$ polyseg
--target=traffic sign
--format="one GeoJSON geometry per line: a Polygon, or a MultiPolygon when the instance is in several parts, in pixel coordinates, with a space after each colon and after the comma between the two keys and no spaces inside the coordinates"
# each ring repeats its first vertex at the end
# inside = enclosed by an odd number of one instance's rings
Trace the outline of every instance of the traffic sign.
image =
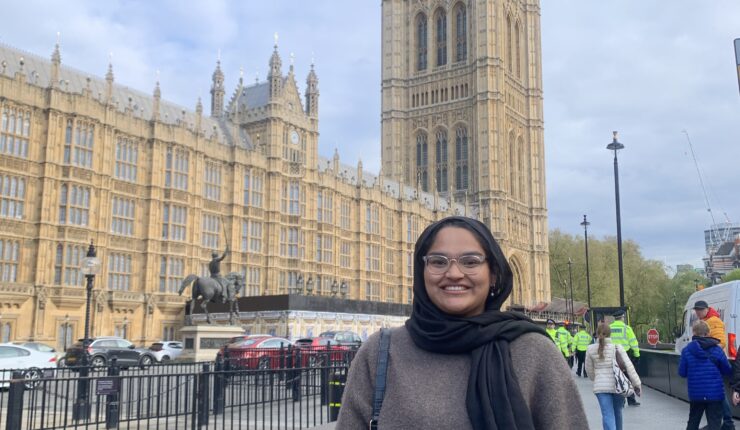
{"type": "Polygon", "coordinates": [[[648,343],[652,346],[656,346],[658,344],[659,340],[659,333],[655,328],[648,330],[647,335],[647,339],[648,343]]]}

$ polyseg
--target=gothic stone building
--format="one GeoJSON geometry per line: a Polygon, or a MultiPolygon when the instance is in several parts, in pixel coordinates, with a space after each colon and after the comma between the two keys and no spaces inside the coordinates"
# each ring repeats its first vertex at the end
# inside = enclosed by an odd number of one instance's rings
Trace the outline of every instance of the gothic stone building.
{"type": "Polygon", "coordinates": [[[138,343],[177,337],[187,293],[178,296],[181,281],[188,273],[206,275],[211,252],[230,244],[233,251],[221,270],[242,272],[247,280],[245,296],[284,294],[311,283],[314,295],[330,295],[338,283],[346,285],[347,299],[411,303],[413,243],[429,222],[454,213],[483,218],[501,239],[516,273],[517,287],[512,301],[525,304],[549,298],[543,173],[538,6],[533,1],[476,1],[460,2],[383,0],[383,168],[377,176],[363,170],[362,163],[343,164],[336,152],[331,159],[318,156],[319,81],[312,65],[301,97],[292,65],[285,75],[277,47],[270,59],[267,80],[248,85],[240,79],[229,97],[218,62],[212,77],[210,116],[205,114],[199,99],[194,111],[164,101],[157,82],[151,95],[116,85],[112,64],[102,79],[63,66],[58,45],[49,60],[0,44],[0,340],[40,340],[60,347],[82,336],[85,306],[84,279],[78,266],[92,240],[103,263],[92,294],[91,335],[122,335],[138,343]]]}
{"type": "Polygon", "coordinates": [[[382,0],[382,171],[384,175],[456,202],[469,200],[506,249],[515,277],[514,301],[525,305],[550,296],[544,161],[541,48],[539,0],[382,0]]]}

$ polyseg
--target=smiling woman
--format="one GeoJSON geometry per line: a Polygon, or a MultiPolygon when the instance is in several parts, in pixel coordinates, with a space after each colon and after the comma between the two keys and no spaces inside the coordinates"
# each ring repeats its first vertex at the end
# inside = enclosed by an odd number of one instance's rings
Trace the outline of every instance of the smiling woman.
{"type": "MultiPolygon", "coordinates": [[[[512,272],[498,244],[487,227],[479,221],[462,217],[449,217],[430,225],[421,235],[416,244],[414,260],[414,298],[412,315],[404,327],[391,330],[387,367],[387,386],[377,422],[381,429],[426,429],[430,428],[485,429],[586,429],[587,425],[579,395],[564,360],[545,331],[523,315],[499,310],[513,289],[512,272]]],[[[357,354],[350,369],[336,429],[366,428],[372,416],[377,365],[383,355],[379,353],[380,335],[370,337],[357,354]]]]}

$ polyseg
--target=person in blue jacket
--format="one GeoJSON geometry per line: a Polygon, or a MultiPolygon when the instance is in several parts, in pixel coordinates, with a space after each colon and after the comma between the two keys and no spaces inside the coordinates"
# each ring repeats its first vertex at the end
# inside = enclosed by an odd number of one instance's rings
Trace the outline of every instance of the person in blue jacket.
{"type": "Polygon", "coordinates": [[[709,327],[706,322],[699,320],[692,326],[693,340],[682,350],[679,366],[679,376],[687,378],[688,390],[690,405],[690,411],[687,430],[698,430],[702,415],[706,414],[708,429],[713,430],[720,430],[722,423],[723,409],[722,404],[725,397],[723,375],[730,375],[732,369],[717,339],[709,337],[709,327]]]}

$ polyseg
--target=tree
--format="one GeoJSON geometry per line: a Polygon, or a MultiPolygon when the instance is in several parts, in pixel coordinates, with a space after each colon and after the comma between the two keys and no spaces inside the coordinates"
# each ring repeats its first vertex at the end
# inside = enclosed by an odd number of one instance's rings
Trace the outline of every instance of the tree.
{"type": "Polygon", "coordinates": [[[722,277],[722,282],[729,282],[735,280],[740,280],[740,269],[736,269],[729,272],[722,277]]]}
{"type": "MultiPolygon", "coordinates": [[[[630,309],[630,321],[638,336],[643,337],[648,329],[655,327],[663,334],[663,339],[670,339],[669,333],[678,325],[678,310],[683,308],[685,301],[694,289],[694,282],[698,276],[693,271],[676,279],[670,279],[662,263],[658,261],[644,258],[637,243],[631,240],[623,241],[623,258],[625,303],[630,309]]],[[[552,230],[549,235],[551,286],[551,296],[556,297],[565,297],[568,280],[568,258],[572,260],[573,293],[574,301],[587,302],[585,255],[584,238],[563,233],[559,230],[552,230]]],[[[619,281],[616,237],[595,238],[589,236],[589,265],[592,307],[619,306],[619,281]]]]}

